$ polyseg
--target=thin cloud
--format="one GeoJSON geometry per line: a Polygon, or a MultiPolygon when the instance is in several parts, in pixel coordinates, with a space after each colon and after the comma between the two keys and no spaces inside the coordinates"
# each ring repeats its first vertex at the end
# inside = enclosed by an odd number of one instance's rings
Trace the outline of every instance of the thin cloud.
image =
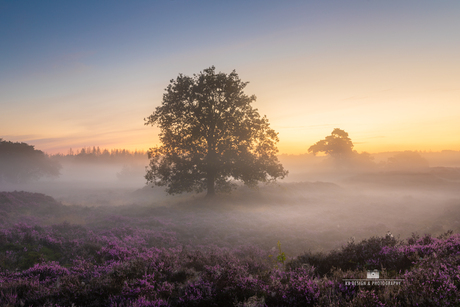
{"type": "Polygon", "coordinates": [[[331,127],[340,126],[340,124],[322,124],[320,125],[311,125],[293,126],[277,126],[278,129],[303,129],[308,128],[325,127],[331,127]]]}
{"type": "Polygon", "coordinates": [[[351,100],[360,100],[369,98],[369,96],[354,96],[350,97],[342,99],[342,101],[351,100]]]}

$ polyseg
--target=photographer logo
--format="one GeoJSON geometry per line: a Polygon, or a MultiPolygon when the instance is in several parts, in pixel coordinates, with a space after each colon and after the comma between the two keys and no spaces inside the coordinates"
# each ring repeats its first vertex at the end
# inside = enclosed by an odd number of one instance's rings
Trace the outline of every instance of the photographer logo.
{"type": "Polygon", "coordinates": [[[375,269],[376,270],[371,271],[373,270],[368,270],[367,273],[367,279],[372,279],[377,278],[378,280],[379,276],[379,271],[375,269]]]}
{"type": "Polygon", "coordinates": [[[379,279],[380,277],[379,271],[375,269],[376,270],[368,270],[367,273],[367,278],[365,279],[343,279],[345,285],[348,286],[399,286],[404,281],[401,279],[379,279]]]}

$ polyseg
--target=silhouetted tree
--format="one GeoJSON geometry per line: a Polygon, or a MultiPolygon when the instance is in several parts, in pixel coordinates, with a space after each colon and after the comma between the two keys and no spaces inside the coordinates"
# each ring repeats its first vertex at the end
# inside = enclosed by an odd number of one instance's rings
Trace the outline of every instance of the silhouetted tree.
{"type": "Polygon", "coordinates": [[[279,162],[276,156],[277,152],[276,144],[278,140],[277,133],[269,127],[268,119],[259,115],[258,111],[250,105],[256,100],[256,96],[247,96],[243,91],[248,82],[242,82],[235,71],[229,74],[215,72],[215,67],[211,67],[191,77],[180,74],[176,80],[171,80],[163,97],[162,104],[145,121],[145,125],[158,125],[162,131],[159,136],[162,145],[149,150],[150,165],[145,177],[147,181],[159,186],[166,186],[169,194],[194,191],[199,192],[206,190],[208,195],[214,195],[216,191],[230,191],[233,185],[230,180],[239,180],[250,186],[284,177],[287,173],[279,162]]]}
{"type": "Polygon", "coordinates": [[[39,150],[34,149],[34,146],[24,143],[4,141],[0,138],[0,182],[20,183],[38,179],[43,176],[58,176],[60,175],[59,171],[61,167],[59,163],[49,158],[46,154],[39,150]]]}
{"type": "Polygon", "coordinates": [[[336,128],[332,131],[331,135],[309,147],[308,152],[316,155],[318,152],[323,152],[338,160],[343,160],[352,154],[354,146],[346,131],[336,128]]]}
{"type": "Polygon", "coordinates": [[[374,167],[373,158],[369,153],[365,152],[359,153],[355,150],[353,150],[354,145],[349,137],[348,133],[341,129],[336,128],[332,131],[331,135],[309,147],[308,152],[315,155],[320,152],[322,152],[330,156],[335,163],[335,167],[343,168],[347,168],[355,170],[368,170],[374,167]]]}

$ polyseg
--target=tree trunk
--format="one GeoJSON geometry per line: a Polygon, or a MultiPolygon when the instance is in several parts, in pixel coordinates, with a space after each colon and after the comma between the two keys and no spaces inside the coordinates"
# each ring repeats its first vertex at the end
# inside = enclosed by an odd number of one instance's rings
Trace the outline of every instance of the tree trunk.
{"type": "Polygon", "coordinates": [[[211,197],[215,195],[215,190],[216,164],[216,160],[215,141],[214,137],[215,125],[213,118],[211,117],[209,130],[207,140],[207,145],[208,149],[207,154],[207,193],[206,197],[211,197]]]}
{"type": "Polygon", "coordinates": [[[207,178],[207,193],[206,197],[211,197],[215,195],[215,177],[213,172],[209,172],[207,178]]]}

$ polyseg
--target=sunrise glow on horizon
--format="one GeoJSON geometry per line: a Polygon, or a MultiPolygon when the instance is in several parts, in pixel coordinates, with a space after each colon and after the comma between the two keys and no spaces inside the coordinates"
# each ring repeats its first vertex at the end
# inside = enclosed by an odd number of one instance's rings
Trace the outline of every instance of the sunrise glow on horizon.
{"type": "Polygon", "coordinates": [[[272,128],[279,133],[278,149],[281,154],[303,154],[313,144],[331,133],[335,127],[347,131],[358,152],[366,151],[370,153],[409,150],[435,151],[460,149],[460,23],[460,1],[406,1],[402,2],[374,1],[192,1],[173,1],[97,2],[85,1],[63,2],[58,1],[18,2],[0,1],[0,102],[0,138],[9,141],[28,143],[47,153],[66,153],[72,148],[92,147],[146,150],[158,144],[158,128],[144,125],[144,121],[161,102],[165,87],[180,73],[192,75],[214,65],[217,71],[228,73],[235,69],[242,81],[249,81],[244,93],[258,96],[253,106],[269,119],[272,128]]]}

